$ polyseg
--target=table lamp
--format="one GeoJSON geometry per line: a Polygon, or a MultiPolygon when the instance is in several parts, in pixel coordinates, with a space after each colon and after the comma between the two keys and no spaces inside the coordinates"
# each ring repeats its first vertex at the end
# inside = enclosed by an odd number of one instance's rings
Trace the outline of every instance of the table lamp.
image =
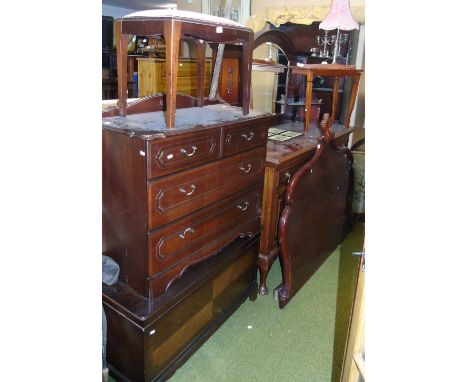
{"type": "Polygon", "coordinates": [[[335,41],[334,51],[333,58],[333,63],[336,63],[336,59],[338,51],[340,44],[340,30],[345,30],[347,31],[355,29],[359,29],[359,24],[356,22],[351,14],[349,0],[332,0],[332,3],[329,12],[323,21],[319,24],[319,28],[325,30],[332,30],[337,29],[337,33],[335,41]]]}

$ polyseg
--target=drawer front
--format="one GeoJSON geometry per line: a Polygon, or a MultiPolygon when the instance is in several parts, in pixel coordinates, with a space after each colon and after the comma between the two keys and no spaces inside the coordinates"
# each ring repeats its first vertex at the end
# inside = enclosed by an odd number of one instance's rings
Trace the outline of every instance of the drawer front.
{"type": "Polygon", "coordinates": [[[288,164],[287,168],[285,168],[279,171],[279,177],[278,182],[280,187],[287,186],[295,172],[301,167],[309,160],[310,160],[315,152],[315,150],[308,152],[304,155],[299,158],[292,163],[288,164]]]}
{"type": "Polygon", "coordinates": [[[262,122],[252,123],[252,122],[245,126],[235,126],[225,127],[223,130],[223,149],[222,151],[223,155],[230,155],[247,150],[263,145],[266,145],[267,141],[267,133],[268,127],[266,122],[262,122]]]}
{"type": "MultiPolygon", "coordinates": [[[[198,85],[198,77],[182,77],[177,79],[177,91],[185,94],[191,92],[195,94],[197,93],[198,85]]],[[[203,87],[205,92],[210,89],[210,78],[205,76],[204,83],[204,87],[203,87]]],[[[166,81],[164,76],[161,85],[161,91],[164,91],[166,88],[166,81]]]]}
{"type": "MultiPolygon", "coordinates": [[[[177,77],[193,77],[198,78],[197,71],[197,61],[189,62],[183,61],[179,59],[177,73],[177,77]]],[[[210,77],[211,71],[211,60],[205,60],[205,68],[204,66],[205,77],[210,77]]],[[[162,77],[163,81],[166,76],[165,63],[163,63],[162,77]]]]}
{"type": "MultiPolygon", "coordinates": [[[[197,261],[212,254],[243,233],[242,225],[246,222],[260,216],[262,188],[258,186],[246,193],[229,198],[160,229],[155,231],[149,235],[148,245],[149,261],[148,267],[150,276],[160,273],[166,269],[182,262],[186,265],[197,261]]],[[[259,227],[253,234],[258,233],[259,227]]]]}
{"type": "MultiPolygon", "coordinates": [[[[166,268],[155,276],[148,279],[148,288],[153,299],[165,293],[170,286],[172,282],[182,275],[185,270],[190,266],[199,262],[209,257],[224,247],[237,238],[241,238],[248,240],[256,234],[260,232],[260,216],[258,215],[252,219],[239,224],[236,228],[229,231],[220,232],[216,239],[207,244],[202,250],[197,250],[192,253],[187,251],[185,254],[186,256],[173,265],[166,268]]],[[[150,256],[155,258],[155,251],[150,252],[150,256]]],[[[156,246],[157,242],[153,244],[156,246]]]]}
{"type": "Polygon", "coordinates": [[[152,178],[172,173],[183,169],[202,164],[215,159],[219,158],[220,154],[219,141],[220,143],[220,133],[219,128],[198,133],[157,140],[149,141],[147,151],[149,156],[148,165],[148,178],[152,178]]]}
{"type": "Polygon", "coordinates": [[[258,148],[256,150],[213,162],[189,171],[162,178],[148,183],[148,223],[149,229],[153,229],[199,209],[209,206],[219,200],[249,187],[263,180],[265,160],[265,148],[258,148]]]}

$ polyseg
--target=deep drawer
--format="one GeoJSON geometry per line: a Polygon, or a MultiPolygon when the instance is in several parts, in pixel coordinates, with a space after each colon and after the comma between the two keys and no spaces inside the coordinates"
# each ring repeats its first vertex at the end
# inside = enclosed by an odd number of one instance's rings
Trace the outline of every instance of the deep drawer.
{"type": "Polygon", "coordinates": [[[149,141],[147,150],[148,154],[148,178],[152,178],[172,173],[179,170],[202,164],[220,157],[220,152],[219,144],[220,138],[220,132],[218,128],[193,134],[189,134],[157,140],[149,141]]]}
{"type": "Polygon", "coordinates": [[[267,141],[267,133],[268,127],[266,122],[259,122],[256,124],[251,123],[246,126],[231,126],[223,128],[223,142],[222,155],[230,155],[254,148],[262,145],[266,145],[267,141]]]}
{"type": "MultiPolygon", "coordinates": [[[[189,266],[197,263],[213,255],[234,240],[240,238],[247,240],[260,232],[260,214],[239,224],[240,219],[236,219],[237,223],[236,227],[224,232],[210,242],[204,247],[192,252],[186,248],[183,254],[185,256],[163,270],[153,277],[148,279],[148,286],[151,298],[155,298],[164,294],[174,281],[180,277],[189,266]]],[[[155,258],[155,251],[150,251],[152,258],[155,258]]],[[[158,244],[154,243],[155,247],[158,244]]]]}
{"type": "Polygon", "coordinates": [[[150,230],[175,219],[204,207],[208,206],[221,199],[251,186],[255,183],[263,180],[265,157],[265,146],[250,152],[245,153],[204,165],[189,172],[184,172],[160,179],[148,183],[148,223],[150,230]]]}
{"type": "Polygon", "coordinates": [[[204,259],[218,251],[238,237],[250,237],[260,231],[261,193],[263,189],[259,186],[235,198],[229,199],[202,210],[154,232],[149,235],[148,248],[149,287],[153,298],[164,293],[172,281],[182,274],[187,267],[204,259]]]}
{"type": "Polygon", "coordinates": [[[205,248],[210,248],[210,253],[216,251],[226,244],[225,237],[230,237],[227,243],[242,233],[239,227],[248,220],[260,215],[261,205],[262,188],[258,186],[248,192],[228,199],[197,212],[169,225],[150,233],[148,242],[149,264],[149,276],[159,273],[168,267],[174,265],[180,261],[201,256],[207,252],[205,248]]]}

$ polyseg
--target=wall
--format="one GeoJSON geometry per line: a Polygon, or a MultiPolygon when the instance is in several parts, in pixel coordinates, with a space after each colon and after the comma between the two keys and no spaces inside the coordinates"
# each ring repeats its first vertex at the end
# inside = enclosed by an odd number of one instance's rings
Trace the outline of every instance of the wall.
{"type": "Polygon", "coordinates": [[[202,1],[200,0],[177,0],[177,8],[178,10],[182,10],[196,12],[201,13],[202,11],[202,1]]]}
{"type": "MultiPolygon", "coordinates": [[[[251,15],[259,12],[263,10],[267,7],[287,7],[289,8],[299,6],[306,6],[319,5],[328,6],[331,4],[331,0],[291,0],[287,1],[283,0],[251,0],[251,15]]],[[[351,0],[349,5],[356,6],[364,6],[366,1],[362,0],[351,0]]]]}
{"type": "Polygon", "coordinates": [[[115,18],[119,18],[131,13],[136,12],[136,10],[111,6],[105,5],[103,3],[102,8],[102,15],[105,16],[111,16],[115,18]]]}

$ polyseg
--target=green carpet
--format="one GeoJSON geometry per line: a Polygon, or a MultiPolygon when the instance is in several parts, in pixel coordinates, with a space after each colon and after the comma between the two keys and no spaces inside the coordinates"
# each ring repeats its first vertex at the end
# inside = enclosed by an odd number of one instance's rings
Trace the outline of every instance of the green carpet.
{"type": "Polygon", "coordinates": [[[250,381],[287,382],[335,382],[339,380],[356,280],[358,257],[351,256],[351,252],[362,250],[363,225],[357,225],[353,231],[282,311],[278,308],[278,303],[272,297],[272,290],[281,283],[281,272],[279,261],[275,261],[268,276],[267,285],[270,291],[269,296],[259,296],[255,302],[247,300],[220,328],[171,378],[170,382],[216,382],[220,381],[239,382],[250,381]]]}

